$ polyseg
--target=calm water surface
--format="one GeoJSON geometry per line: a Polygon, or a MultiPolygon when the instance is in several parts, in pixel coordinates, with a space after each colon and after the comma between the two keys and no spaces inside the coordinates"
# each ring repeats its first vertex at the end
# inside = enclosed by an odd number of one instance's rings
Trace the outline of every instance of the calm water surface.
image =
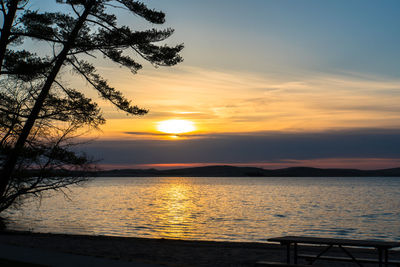
{"type": "Polygon", "coordinates": [[[63,194],[56,194],[39,202],[30,203],[21,210],[8,212],[9,228],[20,230],[30,230],[38,232],[46,232],[164,238],[174,238],[208,240],[251,241],[264,241],[270,237],[285,235],[305,235],[329,237],[400,240],[400,178],[232,178],[228,177],[206,178],[164,178],[152,177],[150,178],[97,178],[82,186],[72,188],[68,194],[71,199],[66,199],[63,194]]]}

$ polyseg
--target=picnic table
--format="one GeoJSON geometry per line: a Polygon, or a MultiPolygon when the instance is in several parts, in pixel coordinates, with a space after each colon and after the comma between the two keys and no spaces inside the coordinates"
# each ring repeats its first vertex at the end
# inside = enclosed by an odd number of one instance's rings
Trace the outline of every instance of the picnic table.
{"type": "Polygon", "coordinates": [[[294,264],[297,264],[299,258],[307,259],[311,265],[317,260],[327,260],[350,261],[354,262],[359,266],[363,266],[362,263],[378,263],[379,267],[386,266],[393,264],[399,265],[400,262],[396,261],[389,261],[388,256],[388,250],[396,247],[400,247],[400,242],[377,241],[369,240],[342,239],[332,238],[304,237],[306,236],[286,236],[282,237],[271,238],[267,241],[274,242],[278,242],[282,245],[286,245],[286,258],[287,264],[290,264],[291,254],[291,247],[293,247],[293,258],[294,264]],[[366,247],[375,248],[378,253],[378,259],[366,259],[356,258],[347,248],[349,247],[366,247]],[[298,255],[298,244],[321,245],[326,245],[326,247],[319,253],[315,255],[298,255]],[[347,257],[341,257],[323,256],[333,247],[339,247],[347,257]]]}

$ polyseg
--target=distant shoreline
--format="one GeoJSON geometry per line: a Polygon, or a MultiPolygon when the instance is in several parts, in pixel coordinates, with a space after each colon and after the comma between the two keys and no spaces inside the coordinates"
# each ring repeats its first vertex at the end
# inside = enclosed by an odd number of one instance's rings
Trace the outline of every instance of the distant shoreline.
{"type": "Polygon", "coordinates": [[[296,167],[277,169],[272,170],[253,167],[246,167],[226,166],[223,165],[219,166],[211,166],[163,170],[153,169],[124,169],[106,170],[88,173],[88,175],[98,177],[174,177],[178,176],[185,177],[400,177],[400,168],[395,168],[375,170],[343,169],[328,169],[305,167],[296,167]]]}

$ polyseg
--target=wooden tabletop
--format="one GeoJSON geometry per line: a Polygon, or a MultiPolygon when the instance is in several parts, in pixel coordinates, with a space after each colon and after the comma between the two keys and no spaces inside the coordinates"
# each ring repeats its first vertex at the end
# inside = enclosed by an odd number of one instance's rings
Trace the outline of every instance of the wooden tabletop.
{"type": "Polygon", "coordinates": [[[328,238],[311,237],[305,236],[286,236],[282,237],[271,238],[267,241],[274,242],[279,242],[283,244],[286,243],[296,243],[315,244],[338,245],[349,246],[366,247],[385,248],[389,248],[400,247],[400,242],[381,241],[369,240],[346,239],[328,238]]]}

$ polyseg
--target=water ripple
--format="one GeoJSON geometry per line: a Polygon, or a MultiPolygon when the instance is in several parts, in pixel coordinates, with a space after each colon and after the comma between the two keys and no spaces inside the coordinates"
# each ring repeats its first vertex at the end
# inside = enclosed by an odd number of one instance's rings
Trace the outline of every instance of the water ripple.
{"type": "Polygon", "coordinates": [[[313,235],[329,237],[400,240],[400,178],[394,178],[178,178],[102,178],[96,179],[84,186],[72,188],[71,201],[67,201],[62,194],[43,199],[40,207],[36,202],[29,203],[20,210],[8,210],[9,227],[16,230],[29,230],[44,232],[128,236],[164,238],[241,241],[264,241],[269,237],[285,235],[313,235]]]}

